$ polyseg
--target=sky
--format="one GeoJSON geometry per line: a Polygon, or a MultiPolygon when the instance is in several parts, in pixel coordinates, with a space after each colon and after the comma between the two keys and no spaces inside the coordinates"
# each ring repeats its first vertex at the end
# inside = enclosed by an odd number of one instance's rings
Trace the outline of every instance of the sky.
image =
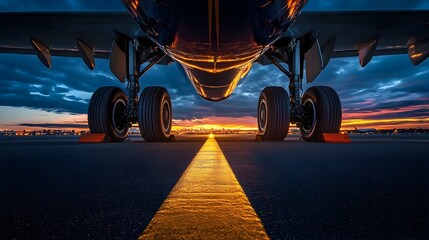
{"type": "MultiPolygon", "coordinates": [[[[0,129],[24,129],[52,127],[57,128],[84,127],[89,100],[92,93],[99,87],[109,85],[124,87],[110,72],[108,60],[96,59],[96,70],[89,71],[80,58],[52,57],[52,69],[46,69],[35,56],[0,54],[0,129]]],[[[429,60],[418,66],[413,66],[406,55],[375,57],[365,69],[360,67],[357,57],[333,59],[312,85],[304,84],[304,89],[317,85],[325,85],[333,87],[338,93],[341,99],[343,108],[343,128],[365,127],[386,128],[417,127],[429,128],[429,60]]],[[[176,64],[168,66],[154,66],[140,81],[142,89],[146,86],[161,85],[168,89],[172,97],[174,122],[175,126],[242,128],[256,128],[256,108],[260,92],[265,86],[276,85],[287,87],[288,83],[286,76],[273,66],[262,66],[255,64],[246,79],[227,100],[215,103],[204,100],[196,94],[195,90],[179,70],[176,64]]],[[[0,0],[0,12],[15,11],[126,11],[120,0],[61,0],[30,1],[0,0]]],[[[429,0],[408,0],[370,0],[348,1],[340,0],[324,1],[310,0],[304,10],[309,11],[397,10],[415,10],[429,9],[429,0]]]]}

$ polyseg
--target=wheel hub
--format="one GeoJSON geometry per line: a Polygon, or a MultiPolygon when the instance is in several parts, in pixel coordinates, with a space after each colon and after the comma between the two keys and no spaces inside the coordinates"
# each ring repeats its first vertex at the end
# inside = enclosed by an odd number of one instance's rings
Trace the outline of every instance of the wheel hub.
{"type": "Polygon", "coordinates": [[[265,99],[262,99],[259,105],[258,121],[260,130],[263,132],[265,132],[266,127],[267,123],[267,108],[265,99]]]}
{"type": "Polygon", "coordinates": [[[304,132],[308,134],[312,132],[315,126],[316,122],[316,109],[314,101],[312,99],[309,99],[305,100],[302,106],[303,106],[303,115],[301,123],[301,126],[304,131],[304,132]]]}
{"type": "Polygon", "coordinates": [[[163,101],[162,108],[162,114],[161,112],[162,117],[162,121],[163,129],[165,133],[168,133],[170,128],[171,116],[170,111],[171,113],[171,108],[169,103],[166,99],[163,101]]]}
{"type": "Polygon", "coordinates": [[[122,99],[118,99],[114,104],[112,114],[112,121],[114,129],[118,134],[122,134],[127,130],[128,122],[127,124],[126,109],[126,102],[122,99]]]}

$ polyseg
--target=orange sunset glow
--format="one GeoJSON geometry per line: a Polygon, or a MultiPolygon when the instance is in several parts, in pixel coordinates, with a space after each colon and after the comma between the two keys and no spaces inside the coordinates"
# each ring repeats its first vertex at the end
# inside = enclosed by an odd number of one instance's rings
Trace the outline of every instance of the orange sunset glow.
{"type": "MultiPolygon", "coordinates": [[[[173,130],[179,130],[184,128],[197,129],[203,128],[206,129],[236,129],[257,130],[257,121],[256,117],[242,117],[238,118],[224,117],[211,117],[209,118],[186,120],[173,120],[173,130]]],[[[345,130],[357,128],[371,128],[382,129],[405,128],[429,128],[429,118],[403,118],[381,119],[350,118],[345,113],[343,117],[342,128],[345,130]]]]}
{"type": "MultiPolygon", "coordinates": [[[[342,124],[342,130],[348,130],[358,128],[392,129],[397,128],[401,129],[410,128],[429,128],[429,117],[415,118],[401,118],[379,119],[369,119],[361,118],[364,114],[359,115],[354,113],[352,114],[344,114],[342,124]],[[355,116],[358,118],[350,118],[350,116],[355,116]]],[[[257,121],[256,117],[252,117],[246,116],[248,117],[231,118],[233,117],[210,117],[199,119],[183,120],[173,119],[173,130],[192,129],[230,129],[253,130],[257,130],[257,121]]],[[[37,122],[34,126],[8,125],[1,125],[0,129],[29,130],[56,128],[60,129],[61,127],[47,127],[37,126],[37,122]]],[[[76,127],[62,127],[71,130],[79,131],[88,129],[88,128],[76,125],[76,127]]],[[[67,120],[66,122],[61,121],[60,124],[68,124],[73,125],[76,121],[67,120]]],[[[82,125],[86,124],[86,121],[79,121],[78,123],[82,125]]],[[[291,123],[291,127],[295,127],[295,125],[291,123]]],[[[52,124],[57,124],[59,123],[49,123],[52,124]]]]}

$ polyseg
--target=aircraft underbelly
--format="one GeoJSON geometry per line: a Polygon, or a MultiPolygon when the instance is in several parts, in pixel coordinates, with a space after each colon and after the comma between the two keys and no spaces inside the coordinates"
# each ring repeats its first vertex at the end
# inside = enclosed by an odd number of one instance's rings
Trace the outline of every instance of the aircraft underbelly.
{"type": "Polygon", "coordinates": [[[249,71],[254,61],[259,58],[267,47],[256,42],[252,27],[249,21],[243,19],[249,19],[248,11],[237,16],[231,14],[221,17],[215,10],[211,19],[205,15],[205,22],[192,21],[192,17],[183,19],[178,21],[178,25],[172,43],[165,48],[168,54],[183,67],[189,79],[199,94],[204,98],[214,101],[222,100],[230,96],[242,78],[244,78],[249,71]]]}
{"type": "Polygon", "coordinates": [[[204,0],[200,1],[184,0],[161,0],[157,1],[149,0],[123,0],[144,31],[162,47],[170,57],[182,65],[189,79],[197,91],[203,98],[213,101],[220,101],[230,96],[240,81],[249,71],[254,61],[260,57],[269,46],[283,34],[294,20],[306,0],[287,0],[281,1],[259,0],[204,0]]]}

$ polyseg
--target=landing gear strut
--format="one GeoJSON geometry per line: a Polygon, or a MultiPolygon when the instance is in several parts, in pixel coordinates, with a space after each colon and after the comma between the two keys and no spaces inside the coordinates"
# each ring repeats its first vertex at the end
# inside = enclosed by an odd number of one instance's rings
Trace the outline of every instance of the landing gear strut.
{"type": "MultiPolygon", "coordinates": [[[[276,117],[288,125],[288,127],[277,128],[276,132],[284,132],[289,126],[289,122],[297,125],[300,130],[302,138],[307,141],[322,141],[322,133],[338,133],[340,129],[342,117],[341,112],[341,103],[337,93],[332,88],[324,86],[310,87],[302,96],[302,89],[304,53],[302,49],[302,43],[300,39],[291,39],[289,46],[276,48],[266,55],[273,63],[276,66],[289,77],[290,107],[282,109],[288,111],[287,117],[276,117]],[[277,60],[279,59],[289,65],[289,71],[284,68],[277,60]]],[[[259,131],[259,135],[261,135],[263,140],[282,140],[281,135],[265,134],[262,128],[258,127],[259,131]]],[[[265,89],[261,94],[258,107],[258,126],[262,119],[259,115],[262,111],[260,106],[264,101],[263,96],[265,89]]],[[[274,103],[269,103],[266,108],[278,111],[278,106],[274,103]]],[[[266,128],[271,128],[279,126],[276,123],[268,122],[266,128]]]]}
{"type": "Polygon", "coordinates": [[[126,48],[127,64],[126,77],[127,83],[126,94],[120,88],[114,87],[102,87],[95,91],[90,101],[88,113],[88,122],[91,133],[104,133],[113,142],[121,142],[127,137],[129,129],[133,123],[138,123],[141,134],[144,139],[149,142],[158,141],[166,141],[170,139],[172,118],[172,107],[170,97],[168,91],[162,87],[149,87],[144,89],[139,99],[138,95],[140,90],[139,79],[143,74],[162,59],[165,55],[160,51],[152,48],[141,46],[137,39],[129,39],[126,48]],[[140,73],[140,66],[145,62],[149,63],[140,73]]]}

